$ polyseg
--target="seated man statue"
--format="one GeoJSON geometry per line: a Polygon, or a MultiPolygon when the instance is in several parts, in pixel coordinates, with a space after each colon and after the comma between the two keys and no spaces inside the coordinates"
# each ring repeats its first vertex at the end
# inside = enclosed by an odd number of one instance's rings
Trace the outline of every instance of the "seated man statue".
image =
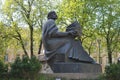
{"type": "Polygon", "coordinates": [[[58,61],[67,62],[81,62],[90,63],[94,63],[94,61],[87,53],[82,46],[81,41],[79,40],[75,40],[75,37],[80,36],[80,34],[78,34],[78,32],[74,30],[70,30],[76,26],[80,26],[78,22],[74,22],[73,24],[69,25],[68,30],[67,28],[66,32],[60,32],[57,27],[55,23],[55,20],[58,18],[56,12],[54,11],[50,11],[52,12],[49,12],[47,16],[48,20],[46,22],[43,26],[42,35],[42,40],[45,51],[45,55],[46,55],[48,62],[49,60],[54,58],[54,59],[56,62],[58,58],[58,61]],[[63,55],[63,57],[61,56],[59,55],[63,55]],[[57,55],[59,56],[56,56],[57,55]]]}

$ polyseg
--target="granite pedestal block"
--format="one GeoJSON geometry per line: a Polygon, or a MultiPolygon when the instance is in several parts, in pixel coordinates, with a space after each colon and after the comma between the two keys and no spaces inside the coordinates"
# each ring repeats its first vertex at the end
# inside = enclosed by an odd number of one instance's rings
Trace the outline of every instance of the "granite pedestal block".
{"type": "Polygon", "coordinates": [[[84,63],[79,63],[81,62],[77,63],[71,63],[73,62],[69,63],[71,62],[66,63],[62,62],[58,62],[54,63],[51,67],[51,69],[52,69],[54,73],[101,73],[102,71],[101,65],[100,64],[96,64],[84,63]]]}

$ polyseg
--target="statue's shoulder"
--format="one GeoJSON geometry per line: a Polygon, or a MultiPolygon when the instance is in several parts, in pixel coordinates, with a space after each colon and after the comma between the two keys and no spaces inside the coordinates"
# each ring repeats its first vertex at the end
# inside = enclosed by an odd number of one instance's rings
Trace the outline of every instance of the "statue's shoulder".
{"type": "Polygon", "coordinates": [[[54,23],[56,22],[52,19],[50,19],[46,22],[49,23],[54,23]]]}
{"type": "Polygon", "coordinates": [[[55,24],[55,21],[51,19],[50,19],[46,21],[43,26],[44,28],[48,28],[49,27],[50,29],[50,26],[55,24]]]}

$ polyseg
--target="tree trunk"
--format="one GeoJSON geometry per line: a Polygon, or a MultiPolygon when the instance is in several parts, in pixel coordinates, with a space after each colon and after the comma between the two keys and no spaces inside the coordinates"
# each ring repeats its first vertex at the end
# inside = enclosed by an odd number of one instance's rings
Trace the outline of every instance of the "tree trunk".
{"type": "Polygon", "coordinates": [[[112,56],[111,52],[108,52],[108,60],[109,64],[112,64],[112,56]]]}
{"type": "Polygon", "coordinates": [[[93,42],[94,41],[90,42],[90,45],[88,49],[89,55],[91,55],[91,51],[93,42]]]}
{"type": "Polygon", "coordinates": [[[21,42],[21,43],[23,50],[26,56],[27,55],[28,56],[27,52],[22,41],[21,42]]]}
{"type": "Polygon", "coordinates": [[[30,51],[32,57],[33,55],[33,28],[34,27],[30,26],[30,51]]]}
{"type": "Polygon", "coordinates": [[[112,64],[112,54],[111,47],[110,49],[111,44],[109,40],[109,38],[107,38],[107,46],[108,58],[108,63],[111,64],[112,64]]]}
{"type": "Polygon", "coordinates": [[[40,41],[38,53],[39,55],[41,53],[42,43],[42,38],[40,41]]]}
{"type": "Polygon", "coordinates": [[[23,50],[26,56],[27,55],[28,57],[28,54],[25,48],[21,35],[18,31],[16,31],[18,35],[19,39],[20,42],[23,50]]]}

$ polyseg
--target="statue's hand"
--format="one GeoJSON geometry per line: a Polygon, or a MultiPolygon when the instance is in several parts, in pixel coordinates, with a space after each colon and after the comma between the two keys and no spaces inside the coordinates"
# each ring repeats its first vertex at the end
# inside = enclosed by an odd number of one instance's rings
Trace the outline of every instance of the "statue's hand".
{"type": "Polygon", "coordinates": [[[71,35],[73,37],[77,37],[78,36],[77,31],[69,31],[69,35],[71,35]]]}

